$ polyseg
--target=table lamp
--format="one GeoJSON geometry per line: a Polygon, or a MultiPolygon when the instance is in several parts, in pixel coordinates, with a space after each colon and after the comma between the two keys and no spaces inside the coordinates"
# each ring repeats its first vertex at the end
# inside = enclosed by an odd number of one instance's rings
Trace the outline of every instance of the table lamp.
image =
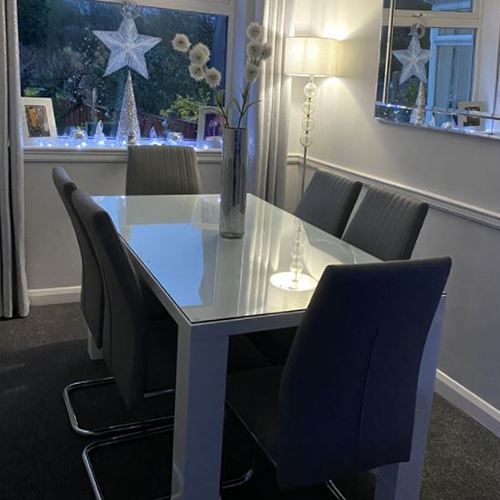
{"type": "Polygon", "coordinates": [[[304,36],[287,38],[286,44],[285,75],[309,77],[309,81],[303,90],[306,98],[303,108],[302,132],[300,142],[304,149],[303,167],[301,189],[301,196],[304,192],[307,167],[307,160],[308,148],[313,144],[312,133],[315,126],[314,115],[316,103],[317,87],[314,82],[314,77],[332,77],[338,75],[338,41],[334,39],[304,36]]]}

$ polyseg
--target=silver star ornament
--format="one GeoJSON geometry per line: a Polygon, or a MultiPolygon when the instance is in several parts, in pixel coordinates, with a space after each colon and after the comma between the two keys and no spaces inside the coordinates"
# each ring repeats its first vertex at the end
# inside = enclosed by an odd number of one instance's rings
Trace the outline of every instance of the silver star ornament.
{"type": "Polygon", "coordinates": [[[137,28],[133,19],[129,18],[125,18],[118,31],[93,31],[93,34],[107,46],[111,52],[106,72],[104,76],[108,76],[122,68],[127,66],[136,71],[142,76],[148,80],[149,76],[144,55],[162,41],[159,38],[138,34],[137,28]]]}
{"type": "Polygon", "coordinates": [[[408,49],[404,50],[399,50],[393,51],[394,56],[400,61],[403,66],[403,68],[400,79],[400,84],[404,83],[413,76],[416,76],[422,83],[427,83],[427,78],[426,65],[432,56],[432,51],[422,49],[421,47],[419,38],[415,35],[413,35],[408,49]]]}

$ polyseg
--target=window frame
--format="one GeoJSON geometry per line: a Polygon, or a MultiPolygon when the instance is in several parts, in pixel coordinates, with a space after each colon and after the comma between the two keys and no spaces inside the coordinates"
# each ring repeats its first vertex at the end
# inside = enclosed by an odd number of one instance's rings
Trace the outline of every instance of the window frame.
{"type": "MultiPolygon", "coordinates": [[[[410,26],[414,23],[414,18],[419,18],[423,20],[435,20],[440,23],[445,22],[449,22],[456,23],[461,21],[465,23],[474,22],[479,23],[481,16],[483,3],[482,0],[474,0],[474,6],[472,12],[435,11],[423,10],[397,9],[394,10],[394,20],[399,19],[403,22],[408,18],[412,18],[413,22],[410,26]]],[[[429,25],[429,27],[456,27],[461,28],[461,25],[456,24],[452,26],[433,26],[429,25]]],[[[466,28],[470,26],[462,26],[466,28]]],[[[407,26],[405,24],[401,26],[407,26]]]]}

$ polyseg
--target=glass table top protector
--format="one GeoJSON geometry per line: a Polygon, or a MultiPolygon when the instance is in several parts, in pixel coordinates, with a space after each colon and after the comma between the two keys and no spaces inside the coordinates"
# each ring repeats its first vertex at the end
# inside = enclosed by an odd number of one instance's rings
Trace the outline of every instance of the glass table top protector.
{"type": "Polygon", "coordinates": [[[219,195],[170,195],[166,196],[98,196],[93,199],[109,213],[121,237],[191,322],[199,323],[299,311],[306,309],[325,268],[329,265],[379,262],[376,258],[344,242],[276,207],[252,195],[247,197],[246,232],[244,238],[237,240],[222,239],[219,234],[219,195]],[[300,277],[300,286],[297,287],[296,277],[300,277]],[[291,287],[289,279],[296,279],[291,287]]]}

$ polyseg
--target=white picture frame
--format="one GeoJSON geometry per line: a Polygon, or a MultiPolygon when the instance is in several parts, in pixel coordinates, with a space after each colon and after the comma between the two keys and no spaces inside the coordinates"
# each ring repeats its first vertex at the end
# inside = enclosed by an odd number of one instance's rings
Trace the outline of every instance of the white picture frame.
{"type": "Polygon", "coordinates": [[[26,97],[21,97],[21,111],[24,135],[25,141],[29,143],[39,140],[57,140],[57,130],[52,99],[50,98],[26,97]]]}
{"type": "Polygon", "coordinates": [[[197,140],[198,143],[209,142],[213,143],[215,146],[220,147],[222,140],[224,128],[225,127],[224,120],[218,108],[211,106],[201,106],[199,109],[197,140]]]}
{"type": "MultiPolygon", "coordinates": [[[[458,117],[458,122],[459,128],[468,131],[481,131],[485,129],[485,118],[479,116],[469,115],[464,115],[460,114],[458,117]]],[[[485,102],[479,101],[462,101],[458,103],[458,109],[462,112],[467,111],[471,112],[484,113],[487,105],[485,102]]]]}

